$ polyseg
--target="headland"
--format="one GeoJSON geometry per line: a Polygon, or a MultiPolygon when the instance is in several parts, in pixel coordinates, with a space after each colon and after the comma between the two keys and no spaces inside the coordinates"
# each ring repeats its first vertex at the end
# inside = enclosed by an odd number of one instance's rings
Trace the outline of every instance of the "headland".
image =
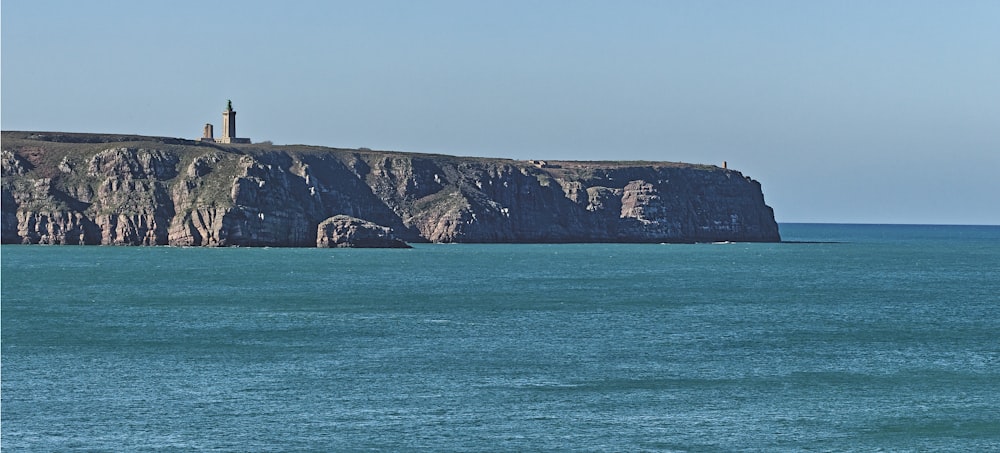
{"type": "MultiPolygon", "coordinates": [[[[781,240],[771,207],[766,206],[759,183],[736,170],[717,166],[667,162],[526,161],[296,145],[281,146],[237,140],[205,140],[110,134],[4,131],[2,135],[2,244],[66,244],[307,247],[396,246],[403,242],[472,243],[532,243],[619,242],[636,243],[737,241],[776,242],[781,240]]],[[[235,111],[232,128],[224,137],[235,138],[235,111]]]]}

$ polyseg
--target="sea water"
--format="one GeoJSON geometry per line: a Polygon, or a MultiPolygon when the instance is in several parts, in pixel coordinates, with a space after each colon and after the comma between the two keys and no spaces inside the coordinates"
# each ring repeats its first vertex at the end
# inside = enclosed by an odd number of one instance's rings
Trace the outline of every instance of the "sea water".
{"type": "Polygon", "coordinates": [[[1000,227],[887,226],[782,224],[783,244],[717,244],[419,245],[409,250],[40,246],[2,246],[2,448],[11,451],[472,451],[991,450],[1000,449],[1000,227]]]}

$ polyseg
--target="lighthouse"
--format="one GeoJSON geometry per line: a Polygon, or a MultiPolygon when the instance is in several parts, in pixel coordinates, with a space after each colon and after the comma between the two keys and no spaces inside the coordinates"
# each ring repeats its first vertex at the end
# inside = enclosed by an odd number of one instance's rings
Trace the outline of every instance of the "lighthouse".
{"type": "Polygon", "coordinates": [[[222,130],[222,137],[215,139],[212,135],[212,124],[206,124],[203,137],[200,139],[204,141],[227,144],[248,144],[252,141],[248,138],[238,138],[236,134],[236,111],[233,109],[231,100],[227,100],[226,108],[222,113],[223,117],[222,130]]]}

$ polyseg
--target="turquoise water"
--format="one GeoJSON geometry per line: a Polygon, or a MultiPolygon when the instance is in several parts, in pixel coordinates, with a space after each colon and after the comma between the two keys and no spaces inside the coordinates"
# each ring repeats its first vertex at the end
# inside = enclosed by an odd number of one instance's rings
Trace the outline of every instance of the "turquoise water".
{"type": "Polygon", "coordinates": [[[388,451],[411,450],[456,451],[952,450],[977,451],[1000,448],[1000,227],[876,226],[782,224],[782,238],[803,243],[659,245],[419,245],[410,250],[132,248],[57,246],[2,246],[2,446],[9,451],[388,451]]]}

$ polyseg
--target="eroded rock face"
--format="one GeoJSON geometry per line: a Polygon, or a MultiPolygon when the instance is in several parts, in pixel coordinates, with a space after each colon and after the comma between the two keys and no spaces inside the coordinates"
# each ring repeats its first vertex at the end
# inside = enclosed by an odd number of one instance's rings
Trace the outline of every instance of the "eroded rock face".
{"type": "Polygon", "coordinates": [[[14,243],[218,246],[331,246],[388,230],[400,240],[412,242],[631,242],[780,241],[772,210],[765,204],[759,184],[734,170],[667,162],[638,165],[582,162],[548,162],[542,165],[519,161],[291,146],[244,146],[230,147],[150,137],[4,132],[2,156],[2,242],[14,243]]]}
{"type": "Polygon", "coordinates": [[[360,219],[344,215],[338,215],[322,221],[318,226],[316,246],[322,248],[412,248],[407,244],[393,235],[391,228],[382,226],[360,219]]]}

